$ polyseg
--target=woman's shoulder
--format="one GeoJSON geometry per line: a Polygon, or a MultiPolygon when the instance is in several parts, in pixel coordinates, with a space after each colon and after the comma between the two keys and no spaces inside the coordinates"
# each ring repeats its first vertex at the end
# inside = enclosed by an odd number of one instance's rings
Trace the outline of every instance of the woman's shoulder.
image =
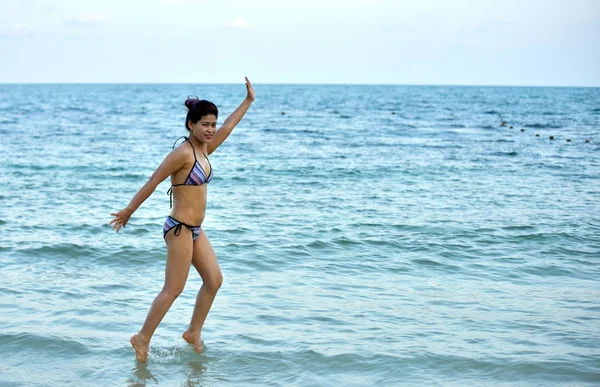
{"type": "Polygon", "coordinates": [[[192,146],[188,138],[184,136],[183,136],[175,140],[175,141],[173,145],[173,151],[180,150],[186,151],[190,151],[191,153],[192,146]]]}
{"type": "Polygon", "coordinates": [[[188,140],[186,140],[178,144],[174,144],[174,148],[171,150],[170,154],[174,157],[180,159],[194,159],[192,146],[191,145],[188,140]]]}

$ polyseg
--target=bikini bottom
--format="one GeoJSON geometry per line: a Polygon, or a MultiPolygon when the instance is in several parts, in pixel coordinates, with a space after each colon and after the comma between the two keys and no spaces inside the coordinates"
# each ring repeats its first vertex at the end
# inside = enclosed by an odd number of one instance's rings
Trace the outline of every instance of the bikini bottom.
{"type": "Polygon", "coordinates": [[[165,238],[167,233],[174,228],[174,235],[179,236],[182,227],[186,227],[188,229],[192,232],[192,239],[194,242],[199,235],[201,230],[201,225],[197,226],[192,226],[185,223],[181,222],[170,216],[168,216],[163,226],[163,237],[165,238]]]}

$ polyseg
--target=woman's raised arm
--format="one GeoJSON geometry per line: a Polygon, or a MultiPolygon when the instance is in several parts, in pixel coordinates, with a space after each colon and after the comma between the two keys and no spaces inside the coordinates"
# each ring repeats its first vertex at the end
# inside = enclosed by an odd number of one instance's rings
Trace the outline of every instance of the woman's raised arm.
{"type": "Polygon", "coordinates": [[[241,120],[254,100],[255,94],[252,84],[246,76],[245,78],[247,91],[247,95],[243,102],[238,107],[235,111],[231,113],[220,128],[215,133],[208,145],[208,154],[210,154],[216,150],[225,140],[236,126],[241,120]]]}

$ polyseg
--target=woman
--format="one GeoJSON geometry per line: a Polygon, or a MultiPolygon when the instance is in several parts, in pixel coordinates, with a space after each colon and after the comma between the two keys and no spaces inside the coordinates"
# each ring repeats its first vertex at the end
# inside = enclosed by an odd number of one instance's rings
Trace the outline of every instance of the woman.
{"type": "Polygon", "coordinates": [[[207,185],[213,177],[213,171],[207,157],[225,140],[247,111],[255,97],[254,88],[246,77],[247,96],[237,109],[228,117],[220,128],[216,130],[218,110],[214,104],[206,100],[189,99],[185,102],[188,112],[185,125],[190,135],[178,147],[168,154],[146,183],[136,194],[127,207],[118,212],[110,214],[115,218],[109,223],[117,232],[126,225],[132,214],[154,191],[159,184],[170,176],[172,185],[169,191],[172,199],[172,209],[163,226],[163,234],[167,249],[167,258],[165,272],[165,280],[163,288],[154,300],[141,330],[130,339],[138,361],[146,363],[151,338],[159,324],[175,300],[184,288],[191,264],[195,267],[203,281],[197,297],[191,321],[187,330],[182,336],[198,352],[203,352],[201,330],[217,292],[222,283],[222,274],[213,249],[201,225],[205,215],[207,192],[207,185]]]}

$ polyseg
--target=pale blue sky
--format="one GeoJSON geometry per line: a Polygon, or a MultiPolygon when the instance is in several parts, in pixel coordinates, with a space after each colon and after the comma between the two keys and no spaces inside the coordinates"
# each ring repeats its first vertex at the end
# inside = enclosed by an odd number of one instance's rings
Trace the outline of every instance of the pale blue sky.
{"type": "Polygon", "coordinates": [[[0,0],[0,83],[29,82],[223,83],[242,82],[246,74],[254,83],[440,84],[491,85],[600,86],[600,0],[285,0],[0,0]]]}

